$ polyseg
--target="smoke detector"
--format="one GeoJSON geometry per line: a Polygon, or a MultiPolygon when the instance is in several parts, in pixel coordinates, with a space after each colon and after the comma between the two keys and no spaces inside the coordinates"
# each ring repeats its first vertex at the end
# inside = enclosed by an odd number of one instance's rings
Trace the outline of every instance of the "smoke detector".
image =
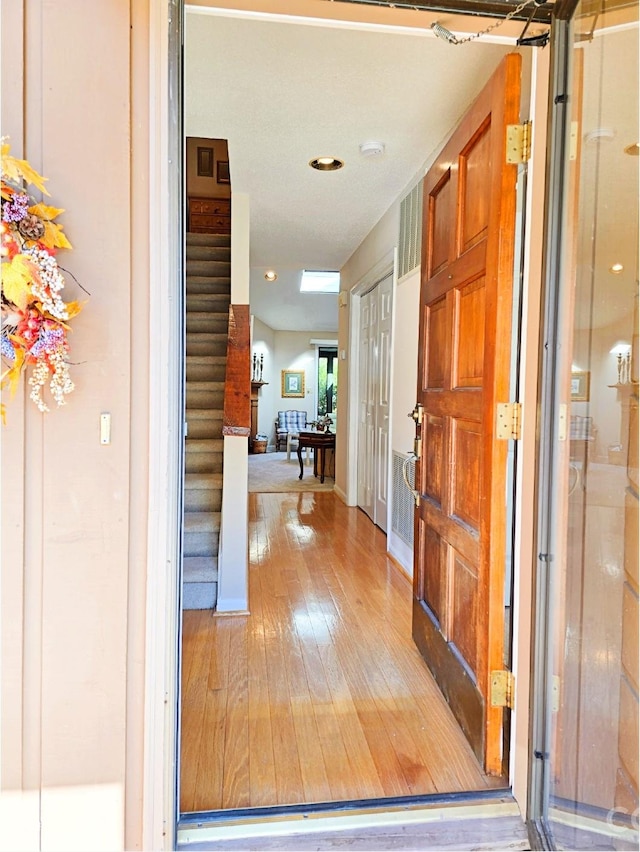
{"type": "Polygon", "coordinates": [[[361,144],[359,148],[361,155],[366,157],[379,156],[384,153],[385,147],[383,143],[379,142],[367,142],[361,144]]]}

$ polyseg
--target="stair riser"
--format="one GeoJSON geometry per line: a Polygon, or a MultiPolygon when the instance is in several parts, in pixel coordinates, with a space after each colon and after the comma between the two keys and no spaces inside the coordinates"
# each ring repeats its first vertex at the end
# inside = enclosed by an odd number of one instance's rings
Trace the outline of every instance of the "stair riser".
{"type": "Polygon", "coordinates": [[[184,556],[210,556],[218,553],[219,535],[219,531],[213,531],[209,532],[185,532],[184,537],[184,556]]]}
{"type": "Polygon", "coordinates": [[[222,419],[198,419],[190,417],[189,412],[187,410],[188,434],[188,438],[199,439],[222,439],[222,419]]]}
{"type": "Polygon", "coordinates": [[[186,265],[186,272],[187,276],[228,277],[231,273],[231,266],[230,262],[197,260],[198,261],[188,261],[186,265]]]}
{"type": "Polygon", "coordinates": [[[202,312],[210,311],[217,312],[228,313],[230,301],[230,297],[226,294],[201,294],[191,294],[187,296],[186,303],[186,308],[187,312],[195,311],[202,312]]]}
{"type": "Polygon", "coordinates": [[[186,258],[187,263],[198,260],[211,261],[217,261],[230,262],[230,248],[225,246],[187,245],[186,258]]]}
{"type": "Polygon", "coordinates": [[[186,315],[186,327],[187,333],[207,333],[226,334],[228,330],[228,315],[220,317],[206,314],[202,316],[197,313],[193,313],[188,311],[186,315]]]}
{"type": "Polygon", "coordinates": [[[187,299],[193,295],[218,295],[230,298],[230,280],[228,276],[216,277],[191,275],[187,274],[186,281],[186,285],[187,299]]]}
{"type": "Polygon", "coordinates": [[[186,235],[186,242],[187,246],[203,245],[210,246],[225,246],[230,249],[231,239],[229,234],[200,234],[189,232],[186,235]]]}
{"type": "Polygon", "coordinates": [[[226,335],[221,335],[219,339],[207,334],[190,334],[187,335],[186,344],[186,355],[203,355],[226,356],[227,346],[226,335]]]}
{"type": "Polygon", "coordinates": [[[222,453],[187,453],[185,456],[185,473],[216,474],[222,473],[222,453]]]}
{"type": "Polygon", "coordinates": [[[223,405],[224,395],[223,391],[193,390],[187,383],[186,394],[186,400],[187,408],[212,409],[221,409],[223,405]]]}
{"type": "Polygon", "coordinates": [[[200,363],[192,364],[187,360],[186,369],[186,377],[187,381],[203,382],[210,381],[219,381],[224,382],[226,373],[226,364],[221,365],[213,363],[209,364],[200,363]]]}
{"type": "Polygon", "coordinates": [[[183,584],[182,603],[184,610],[198,610],[213,609],[217,599],[217,582],[207,583],[192,583],[186,582],[183,584]]]}
{"type": "Polygon", "coordinates": [[[186,489],[184,497],[185,501],[184,507],[186,511],[204,511],[217,512],[221,511],[222,495],[221,489],[186,489]]]}

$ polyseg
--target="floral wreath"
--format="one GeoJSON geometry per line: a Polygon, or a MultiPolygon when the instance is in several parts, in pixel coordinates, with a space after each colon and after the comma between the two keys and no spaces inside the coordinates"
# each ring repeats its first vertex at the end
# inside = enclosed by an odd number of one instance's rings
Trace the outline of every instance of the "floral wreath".
{"type": "MultiPolygon", "coordinates": [[[[65,404],[65,396],[74,390],[67,362],[69,321],[80,312],[82,305],[76,301],[65,303],[60,294],[65,284],[63,272],[56,259],[57,249],[72,249],[61,224],[54,221],[64,210],[38,203],[25,189],[25,185],[32,185],[46,195],[45,180],[27,162],[10,156],[9,147],[3,138],[1,145],[1,214],[0,218],[1,294],[1,327],[0,348],[4,369],[0,378],[0,388],[9,386],[12,397],[16,392],[22,372],[29,366],[33,367],[28,381],[31,388],[30,398],[42,413],[49,410],[43,396],[43,390],[48,381],[50,394],[59,406],[65,404]]],[[[1,413],[4,421],[5,411],[2,405],[1,413]]]]}

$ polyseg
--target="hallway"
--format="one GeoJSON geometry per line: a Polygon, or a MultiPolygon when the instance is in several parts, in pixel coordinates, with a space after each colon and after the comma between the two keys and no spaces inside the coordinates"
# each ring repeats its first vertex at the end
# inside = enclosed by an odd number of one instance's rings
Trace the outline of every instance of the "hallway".
{"type": "Polygon", "coordinates": [[[385,556],[385,537],[360,510],[346,507],[333,493],[250,494],[250,615],[216,617],[209,611],[184,612],[183,638],[181,812],[422,795],[503,786],[502,780],[485,777],[411,638],[411,584],[398,567],[385,556]]]}

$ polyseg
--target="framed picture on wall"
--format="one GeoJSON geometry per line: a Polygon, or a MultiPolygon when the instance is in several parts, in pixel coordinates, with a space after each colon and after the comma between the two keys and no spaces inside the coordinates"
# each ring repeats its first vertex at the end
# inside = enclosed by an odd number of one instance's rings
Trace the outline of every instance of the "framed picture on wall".
{"type": "Polygon", "coordinates": [[[219,160],[217,163],[217,182],[221,184],[230,184],[230,179],[229,160],[219,160]]]}
{"type": "Polygon", "coordinates": [[[305,371],[282,370],[281,374],[282,378],[281,393],[282,397],[289,397],[302,398],[305,394],[305,371]]]}
{"type": "Polygon", "coordinates": [[[590,379],[590,372],[572,372],[570,382],[570,393],[572,402],[583,401],[589,401],[590,379]]]}
{"type": "Polygon", "coordinates": [[[211,147],[197,147],[197,175],[200,177],[213,177],[214,173],[214,149],[211,147]]]}

